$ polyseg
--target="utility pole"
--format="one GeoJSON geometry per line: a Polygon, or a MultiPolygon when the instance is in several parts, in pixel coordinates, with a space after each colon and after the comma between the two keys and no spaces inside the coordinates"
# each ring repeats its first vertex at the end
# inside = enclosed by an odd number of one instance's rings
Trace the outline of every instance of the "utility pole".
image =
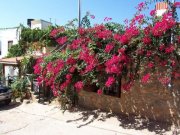
{"type": "Polygon", "coordinates": [[[81,26],[81,0],[78,0],[78,25],[80,29],[81,26]]]}
{"type": "MultiPolygon", "coordinates": [[[[173,86],[173,81],[172,83],[173,79],[172,76],[173,68],[174,67],[170,66],[170,81],[168,85],[168,88],[171,90],[173,86]]],[[[171,44],[174,44],[174,34],[171,30],[170,32],[171,32],[170,36],[171,34],[171,42],[170,40],[171,44]]],[[[174,7],[170,7],[172,8],[171,11],[172,9],[173,18],[176,18],[174,16],[175,8],[174,7]]],[[[176,3],[175,2],[175,0],[172,0],[172,4],[176,3]]]]}

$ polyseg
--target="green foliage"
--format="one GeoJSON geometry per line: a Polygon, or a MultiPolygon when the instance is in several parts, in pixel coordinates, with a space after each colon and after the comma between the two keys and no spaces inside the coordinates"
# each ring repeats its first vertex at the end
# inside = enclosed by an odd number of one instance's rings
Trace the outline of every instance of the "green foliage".
{"type": "Polygon", "coordinates": [[[105,25],[107,29],[111,30],[111,31],[116,33],[123,34],[125,30],[124,25],[118,24],[120,23],[108,22],[110,23],[106,23],[105,25]]]}
{"type": "Polygon", "coordinates": [[[8,58],[13,57],[22,56],[24,54],[22,46],[21,46],[18,44],[14,45],[10,48],[10,49],[7,56],[8,58]]]}
{"type": "Polygon", "coordinates": [[[27,87],[28,83],[27,79],[23,78],[18,78],[20,79],[16,79],[11,85],[11,88],[13,92],[13,98],[16,98],[21,97],[22,98],[24,94],[27,90],[27,87]]]}
{"type": "Polygon", "coordinates": [[[33,74],[34,68],[33,70],[33,66],[34,66],[36,62],[35,58],[32,57],[34,56],[29,56],[31,57],[24,57],[24,58],[21,63],[21,68],[22,66],[21,71],[22,69],[22,74],[26,75],[27,74],[33,74]]]}
{"type": "Polygon", "coordinates": [[[86,15],[82,18],[81,25],[83,28],[90,28],[91,26],[91,25],[90,21],[88,17],[90,16],[88,14],[86,15]]]}
{"type": "Polygon", "coordinates": [[[49,27],[48,29],[42,29],[44,30],[38,29],[32,29],[24,27],[22,27],[21,36],[21,40],[20,38],[19,43],[24,53],[29,49],[33,49],[37,50],[35,49],[44,47],[48,46],[51,46],[55,44],[55,41],[51,40],[50,36],[49,35],[53,27],[49,27]],[[35,45],[33,44],[36,43],[35,45]]]}
{"type": "Polygon", "coordinates": [[[30,43],[33,42],[41,41],[45,40],[49,38],[49,34],[52,28],[50,27],[51,28],[40,30],[42,29],[32,29],[24,27],[23,26],[21,33],[21,41],[25,41],[30,43]]]}

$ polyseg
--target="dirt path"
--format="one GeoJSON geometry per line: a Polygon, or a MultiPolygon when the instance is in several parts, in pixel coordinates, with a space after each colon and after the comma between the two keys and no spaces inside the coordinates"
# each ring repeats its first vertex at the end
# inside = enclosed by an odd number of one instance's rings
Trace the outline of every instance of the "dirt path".
{"type": "MultiPolygon", "coordinates": [[[[142,126],[143,121],[139,120],[136,124],[129,122],[133,120],[128,119],[126,123],[126,119],[109,114],[100,112],[96,110],[92,111],[80,110],[82,111],[70,112],[66,111],[64,114],[57,105],[45,105],[36,103],[22,104],[13,104],[6,106],[0,105],[0,135],[152,135],[157,134],[168,135],[172,135],[172,131],[166,131],[167,125],[164,125],[164,127],[152,129],[146,125],[147,126],[142,126]],[[139,122],[139,127],[138,125],[139,122]]],[[[157,123],[153,123],[150,125],[155,127],[157,123]]]]}

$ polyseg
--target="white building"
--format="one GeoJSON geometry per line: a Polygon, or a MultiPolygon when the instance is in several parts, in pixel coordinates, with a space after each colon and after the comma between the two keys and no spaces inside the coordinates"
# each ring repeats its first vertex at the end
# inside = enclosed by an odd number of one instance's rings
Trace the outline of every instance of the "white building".
{"type": "Polygon", "coordinates": [[[166,12],[168,11],[168,3],[166,2],[158,2],[156,5],[156,14],[157,16],[161,16],[166,12]]]}
{"type": "Polygon", "coordinates": [[[6,56],[7,56],[8,52],[8,51],[12,45],[19,43],[17,42],[19,41],[21,28],[19,27],[15,27],[11,28],[0,28],[0,58],[2,58],[6,56]]]}
{"type": "MultiPolygon", "coordinates": [[[[0,28],[0,59],[6,57],[11,46],[17,44],[20,38],[21,28],[22,27],[14,27],[12,28],[0,28]]],[[[28,25],[29,25],[31,29],[45,29],[52,25],[52,23],[42,20],[40,20],[28,19],[28,25]]]]}
{"type": "Polygon", "coordinates": [[[44,20],[39,19],[41,20],[28,19],[28,25],[29,25],[31,29],[45,29],[50,26],[52,26],[52,23],[44,20]]]}
{"type": "MultiPolygon", "coordinates": [[[[17,65],[16,60],[21,59],[23,58],[16,58],[2,59],[7,56],[8,52],[12,45],[18,44],[18,42],[21,37],[20,38],[21,32],[21,27],[14,27],[12,28],[0,28],[0,63],[3,64],[3,72],[4,76],[6,79],[7,80],[8,76],[18,76],[19,74],[19,69],[15,66],[17,65]]],[[[28,25],[29,25],[31,29],[45,29],[50,26],[52,25],[52,23],[42,20],[40,20],[28,19],[28,25]]],[[[35,54],[37,54],[36,52],[35,54]]],[[[6,82],[7,85],[7,81],[6,82]]]]}

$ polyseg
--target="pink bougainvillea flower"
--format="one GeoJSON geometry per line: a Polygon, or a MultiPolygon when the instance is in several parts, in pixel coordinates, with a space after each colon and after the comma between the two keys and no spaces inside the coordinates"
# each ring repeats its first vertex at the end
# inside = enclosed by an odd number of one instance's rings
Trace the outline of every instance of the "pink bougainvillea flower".
{"type": "Polygon", "coordinates": [[[102,95],[103,92],[100,88],[97,92],[98,95],[102,95]]]}
{"type": "Polygon", "coordinates": [[[86,31],[84,28],[80,28],[79,27],[78,32],[80,35],[84,35],[86,31]]]}
{"type": "Polygon", "coordinates": [[[142,11],[145,7],[146,6],[145,2],[141,2],[141,4],[140,2],[136,8],[138,11],[142,11]]]}
{"type": "Polygon", "coordinates": [[[162,85],[166,85],[171,82],[169,81],[171,80],[170,77],[161,77],[157,79],[161,82],[162,85]]]}
{"type": "Polygon", "coordinates": [[[85,72],[83,73],[87,73],[93,70],[95,66],[96,65],[92,63],[92,64],[87,65],[85,69],[85,72]]]}
{"type": "Polygon", "coordinates": [[[129,22],[129,20],[127,19],[125,19],[124,22],[127,26],[129,22]]]}
{"type": "Polygon", "coordinates": [[[129,91],[133,85],[133,82],[131,81],[122,85],[122,89],[126,91],[129,91]]]}
{"type": "Polygon", "coordinates": [[[55,38],[57,35],[57,34],[65,31],[64,27],[61,27],[53,29],[50,33],[50,37],[51,37],[55,38]]]}
{"type": "Polygon", "coordinates": [[[38,85],[41,85],[43,82],[43,78],[39,76],[37,79],[38,85]]]}
{"type": "Polygon", "coordinates": [[[176,79],[180,78],[180,73],[177,72],[173,72],[172,74],[175,79],[176,79]]]}
{"type": "Polygon", "coordinates": [[[112,19],[113,18],[106,17],[105,16],[104,21],[111,21],[112,19]]]}
{"type": "Polygon", "coordinates": [[[40,74],[41,74],[42,69],[40,65],[38,64],[37,64],[32,68],[34,69],[34,73],[39,75],[40,74]]]}
{"type": "Polygon", "coordinates": [[[67,59],[66,63],[69,65],[72,65],[76,63],[76,60],[71,56],[67,59]]]}
{"type": "Polygon", "coordinates": [[[160,66],[164,67],[165,66],[166,66],[168,62],[165,60],[160,62],[160,66]]]}
{"type": "Polygon", "coordinates": [[[129,43],[130,39],[130,37],[124,34],[124,35],[121,36],[120,40],[119,40],[122,45],[125,45],[129,43]]]}
{"type": "Polygon", "coordinates": [[[151,76],[150,73],[147,73],[147,74],[143,76],[141,82],[143,83],[147,83],[149,80],[151,76]]]}
{"type": "Polygon", "coordinates": [[[136,26],[131,26],[127,28],[125,32],[125,34],[131,38],[139,35],[140,32],[138,27],[136,26]]]}
{"type": "Polygon", "coordinates": [[[152,29],[152,32],[154,36],[158,37],[162,36],[165,31],[166,33],[167,27],[166,29],[167,24],[166,26],[163,22],[157,22],[152,29]]]}
{"type": "Polygon", "coordinates": [[[152,32],[154,36],[158,37],[163,35],[166,31],[172,28],[176,25],[176,22],[172,15],[172,13],[168,13],[170,12],[163,14],[163,16],[162,20],[159,21],[155,23],[154,27],[152,28],[152,32]]]}
{"type": "Polygon", "coordinates": [[[118,49],[119,54],[123,55],[124,54],[125,54],[126,49],[125,48],[122,48],[118,49]]]}
{"type": "Polygon", "coordinates": [[[79,39],[75,39],[73,40],[71,46],[70,44],[70,49],[74,50],[77,49],[78,49],[78,48],[81,44],[82,43],[82,39],[80,37],[79,39]]]}
{"type": "Polygon", "coordinates": [[[59,29],[53,29],[50,33],[50,37],[54,37],[54,39],[59,31],[57,30],[59,29]]]}
{"type": "Polygon", "coordinates": [[[154,63],[153,62],[149,62],[148,64],[148,68],[153,68],[154,67],[154,63]]]}
{"type": "Polygon", "coordinates": [[[77,92],[78,92],[82,89],[84,85],[82,81],[79,81],[75,83],[74,87],[76,88],[77,92]]]}
{"type": "Polygon", "coordinates": [[[165,53],[167,54],[172,53],[175,49],[174,45],[170,45],[166,48],[165,49],[165,53]]]}
{"type": "Polygon", "coordinates": [[[177,40],[180,45],[180,36],[179,37],[178,35],[177,40]]]}
{"type": "Polygon", "coordinates": [[[105,84],[106,87],[111,87],[111,86],[115,81],[114,77],[108,77],[108,79],[105,84]]]}
{"type": "Polygon", "coordinates": [[[69,85],[70,81],[71,80],[66,80],[65,82],[60,85],[60,90],[63,91],[64,91],[65,88],[69,85]]]}
{"type": "Polygon", "coordinates": [[[119,74],[121,71],[119,64],[120,60],[120,57],[115,55],[113,55],[112,58],[111,58],[108,60],[107,61],[105,64],[106,68],[106,72],[109,73],[114,73],[119,74]]]}
{"type": "Polygon", "coordinates": [[[94,15],[90,15],[91,19],[95,19],[95,16],[94,15]]]}
{"type": "Polygon", "coordinates": [[[121,35],[117,34],[114,34],[114,39],[118,41],[121,39],[121,35]]]}
{"type": "Polygon", "coordinates": [[[163,44],[162,43],[159,47],[159,50],[162,51],[165,49],[165,45],[163,44]]]}
{"type": "Polygon", "coordinates": [[[152,27],[150,26],[148,26],[144,28],[144,32],[145,36],[148,36],[151,32],[152,27]]]}
{"type": "Polygon", "coordinates": [[[53,94],[55,97],[59,96],[58,91],[54,90],[53,89],[53,94]]]}
{"type": "Polygon", "coordinates": [[[180,8],[180,2],[175,2],[174,5],[174,7],[179,8],[180,8]]]}
{"type": "Polygon", "coordinates": [[[176,65],[176,61],[173,59],[171,59],[171,63],[172,67],[175,67],[176,65]]]}
{"type": "Polygon", "coordinates": [[[60,45],[63,45],[67,40],[67,39],[66,35],[65,37],[61,37],[57,39],[56,38],[56,42],[60,45]]]}
{"type": "Polygon", "coordinates": [[[71,73],[75,73],[74,72],[76,68],[73,66],[69,69],[70,74],[71,73]]]}
{"type": "Polygon", "coordinates": [[[152,55],[152,51],[147,51],[146,56],[149,57],[152,55]]]}
{"type": "Polygon", "coordinates": [[[105,52],[109,53],[114,47],[114,44],[110,43],[106,45],[105,52]]]}
{"type": "Polygon", "coordinates": [[[156,12],[155,8],[154,10],[151,10],[150,13],[151,16],[155,16],[156,12]]]}
{"type": "Polygon", "coordinates": [[[97,32],[97,37],[101,39],[106,39],[111,37],[112,35],[112,31],[108,30],[102,30],[104,31],[97,32]]]}
{"type": "Polygon", "coordinates": [[[142,23],[144,19],[144,15],[140,14],[141,15],[136,15],[132,20],[131,25],[135,25],[137,21],[140,25],[142,23]]]}
{"type": "Polygon", "coordinates": [[[145,37],[143,38],[143,42],[146,46],[147,45],[151,44],[152,41],[150,37],[145,37]]]}
{"type": "Polygon", "coordinates": [[[71,74],[67,74],[66,77],[66,79],[71,80],[72,79],[72,75],[71,74]]]}

